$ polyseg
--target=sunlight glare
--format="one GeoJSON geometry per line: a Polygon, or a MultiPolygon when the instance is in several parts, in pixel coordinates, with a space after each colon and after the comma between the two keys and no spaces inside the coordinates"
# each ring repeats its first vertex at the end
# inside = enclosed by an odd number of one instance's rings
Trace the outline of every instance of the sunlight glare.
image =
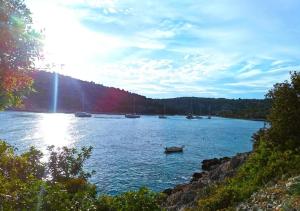
{"type": "Polygon", "coordinates": [[[43,145],[48,146],[53,145],[57,147],[68,146],[72,145],[71,125],[75,119],[71,116],[63,114],[61,114],[53,113],[55,114],[44,114],[40,120],[39,125],[38,132],[37,130],[38,135],[42,138],[43,144],[43,145]]]}

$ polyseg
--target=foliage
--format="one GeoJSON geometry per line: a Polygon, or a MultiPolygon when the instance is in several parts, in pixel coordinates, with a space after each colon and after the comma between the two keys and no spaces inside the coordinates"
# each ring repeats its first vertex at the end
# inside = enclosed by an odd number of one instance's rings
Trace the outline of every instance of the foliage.
{"type": "Polygon", "coordinates": [[[48,172],[54,182],[67,180],[71,181],[73,181],[69,179],[78,178],[85,180],[88,179],[91,175],[91,173],[83,171],[83,165],[86,160],[91,156],[92,147],[86,148],[87,147],[82,147],[81,152],[79,152],[74,148],[66,148],[68,147],[58,148],[56,151],[54,146],[50,146],[49,148],[48,146],[49,155],[48,172]]]}
{"type": "Polygon", "coordinates": [[[296,177],[292,183],[292,184],[289,189],[290,192],[295,195],[300,196],[300,176],[299,176],[297,177],[296,177]]]}
{"type": "MultiPolygon", "coordinates": [[[[270,127],[259,131],[253,136],[254,142],[254,150],[246,162],[238,171],[236,176],[226,181],[211,188],[207,196],[199,200],[199,210],[209,210],[228,209],[234,207],[237,203],[246,199],[254,192],[269,182],[285,177],[300,174],[300,126],[299,122],[300,118],[300,102],[299,98],[300,94],[300,74],[295,72],[291,74],[291,82],[285,82],[280,84],[276,84],[272,90],[267,95],[272,101],[271,115],[269,115],[270,127]]],[[[298,189],[296,185],[295,189],[296,193],[298,189]]]]}
{"type": "Polygon", "coordinates": [[[236,205],[237,203],[246,199],[254,192],[270,181],[279,179],[283,176],[295,175],[300,173],[300,156],[299,152],[289,151],[275,151],[270,148],[268,148],[264,141],[261,141],[259,147],[252,153],[247,161],[239,170],[236,176],[213,188],[207,197],[199,200],[199,208],[202,210],[214,210],[226,208],[236,205]]]}
{"type": "Polygon", "coordinates": [[[150,191],[146,188],[142,188],[138,191],[132,192],[127,192],[123,194],[117,196],[111,197],[113,196],[101,196],[99,199],[98,206],[98,210],[109,211],[121,210],[122,211],[128,210],[133,211],[150,211],[161,210],[160,205],[163,199],[164,199],[164,195],[162,194],[155,193],[150,191]]]}
{"type": "MultiPolygon", "coordinates": [[[[177,114],[184,115],[192,111],[197,115],[207,115],[209,114],[227,117],[254,119],[265,119],[270,107],[270,100],[241,99],[208,98],[186,97],[167,99],[152,99],[122,90],[93,83],[79,80],[67,76],[59,75],[58,110],[62,112],[75,112],[81,110],[92,112],[125,113],[133,112],[133,104],[135,98],[136,112],[146,114],[162,114],[166,105],[165,113],[171,115],[177,114]]],[[[52,111],[51,104],[54,77],[54,73],[37,71],[31,74],[35,82],[33,88],[37,91],[32,93],[24,102],[25,106],[24,109],[30,111],[52,111]]]]}
{"type": "Polygon", "coordinates": [[[112,196],[97,196],[96,186],[88,182],[87,178],[91,176],[91,173],[83,171],[83,163],[90,157],[92,148],[83,148],[79,151],[72,148],[65,147],[56,149],[52,146],[48,148],[49,154],[48,161],[42,162],[43,158],[43,153],[36,149],[31,147],[29,151],[19,155],[15,154],[15,149],[4,141],[0,141],[0,210],[82,210],[160,210],[159,205],[163,198],[162,194],[152,192],[145,188],[140,189],[139,191],[127,192],[114,197],[112,196]]]}
{"type": "Polygon", "coordinates": [[[267,134],[267,138],[270,144],[274,147],[282,149],[292,149],[300,146],[300,123],[299,125],[300,117],[300,72],[292,72],[291,75],[291,82],[286,81],[282,83],[275,84],[273,89],[266,96],[272,100],[272,108],[268,117],[271,126],[267,134]]]}
{"type": "Polygon", "coordinates": [[[24,0],[0,0],[0,82],[1,80],[0,89],[0,110],[12,106],[20,105],[23,95],[28,94],[31,88],[33,82],[27,73],[33,69],[33,63],[36,58],[40,58],[39,53],[41,36],[33,29],[31,16],[30,12],[24,3],[24,0]]]}

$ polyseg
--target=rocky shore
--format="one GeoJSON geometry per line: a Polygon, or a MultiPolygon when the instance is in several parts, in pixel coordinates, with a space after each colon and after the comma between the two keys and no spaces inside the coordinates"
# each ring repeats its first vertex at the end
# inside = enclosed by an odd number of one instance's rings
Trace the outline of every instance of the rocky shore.
{"type": "Polygon", "coordinates": [[[203,171],[194,173],[190,182],[186,184],[177,185],[174,189],[166,189],[163,193],[167,194],[167,198],[163,206],[168,210],[182,210],[185,208],[196,208],[197,202],[201,197],[201,192],[205,192],[206,188],[215,183],[222,181],[226,178],[234,176],[237,170],[246,160],[251,152],[247,152],[245,153],[239,153],[231,158],[227,157],[210,159],[202,161],[202,167],[201,167],[203,171]]]}

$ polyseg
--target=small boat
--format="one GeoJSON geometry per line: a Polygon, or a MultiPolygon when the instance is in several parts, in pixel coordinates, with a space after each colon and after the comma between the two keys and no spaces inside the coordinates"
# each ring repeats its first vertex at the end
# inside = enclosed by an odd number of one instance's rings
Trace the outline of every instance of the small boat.
{"type": "Polygon", "coordinates": [[[85,112],[77,112],[73,115],[75,115],[75,117],[92,117],[92,114],[85,112]]]}
{"type": "Polygon", "coordinates": [[[211,106],[209,106],[209,113],[207,117],[207,119],[211,119],[211,106]]]}
{"type": "Polygon", "coordinates": [[[173,147],[165,147],[165,151],[163,151],[167,154],[170,153],[174,153],[183,152],[183,150],[184,146],[179,147],[175,146],[171,146],[173,147]]]}
{"type": "Polygon", "coordinates": [[[164,110],[163,114],[162,114],[157,117],[161,119],[165,119],[168,117],[164,114],[166,114],[166,107],[164,103],[164,110]]]}
{"type": "Polygon", "coordinates": [[[191,113],[187,115],[186,118],[189,119],[194,119],[195,118],[191,113]]]}
{"type": "Polygon", "coordinates": [[[140,115],[137,115],[135,112],[135,97],[133,97],[133,113],[127,114],[125,114],[125,118],[129,118],[133,119],[140,118],[140,115]]]}
{"type": "Polygon", "coordinates": [[[125,118],[140,118],[140,115],[134,114],[125,114],[125,118]]]}
{"type": "Polygon", "coordinates": [[[198,119],[203,119],[203,117],[201,116],[196,116],[193,118],[198,119]]]}

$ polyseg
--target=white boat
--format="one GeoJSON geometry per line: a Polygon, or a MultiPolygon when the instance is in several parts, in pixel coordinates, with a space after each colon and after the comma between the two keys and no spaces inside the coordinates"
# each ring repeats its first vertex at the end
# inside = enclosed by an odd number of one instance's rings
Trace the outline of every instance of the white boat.
{"type": "Polygon", "coordinates": [[[136,118],[140,118],[140,115],[137,115],[135,112],[135,98],[133,98],[133,113],[129,114],[125,114],[125,118],[130,118],[135,119],[136,118]]]}
{"type": "Polygon", "coordinates": [[[85,112],[77,112],[73,115],[75,115],[75,117],[92,117],[92,114],[85,112]]]}
{"type": "Polygon", "coordinates": [[[209,106],[209,116],[208,114],[207,119],[211,119],[211,106],[209,106]]]}
{"type": "Polygon", "coordinates": [[[170,147],[165,147],[165,153],[168,153],[166,154],[170,153],[174,153],[183,152],[183,150],[184,146],[179,147],[177,146],[174,146],[170,147]]]}
{"type": "Polygon", "coordinates": [[[166,107],[164,103],[164,113],[158,116],[158,118],[162,119],[166,119],[167,117],[166,115],[165,117],[166,111],[166,107]]]}
{"type": "Polygon", "coordinates": [[[134,114],[125,114],[125,118],[140,118],[140,115],[134,114]]]}
{"type": "Polygon", "coordinates": [[[186,118],[189,119],[195,119],[195,118],[191,113],[187,115],[186,118]]]}
{"type": "Polygon", "coordinates": [[[190,102],[191,104],[190,105],[191,109],[190,107],[191,112],[186,116],[186,119],[190,119],[188,120],[193,119],[195,119],[195,116],[193,116],[193,106],[192,97],[190,102]]]}

